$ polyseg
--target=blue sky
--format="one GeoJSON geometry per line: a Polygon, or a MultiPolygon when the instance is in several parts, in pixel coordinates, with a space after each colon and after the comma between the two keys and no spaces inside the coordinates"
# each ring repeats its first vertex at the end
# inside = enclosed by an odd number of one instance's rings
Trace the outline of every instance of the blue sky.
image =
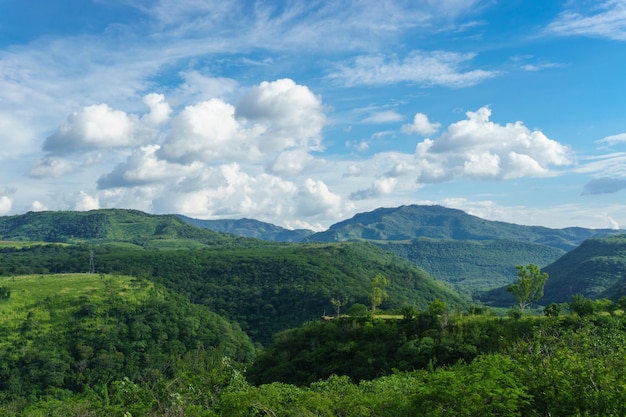
{"type": "Polygon", "coordinates": [[[153,213],[179,213],[198,218],[253,218],[291,228],[324,229],[359,212],[408,204],[440,204],[493,220],[552,227],[619,228],[626,222],[626,1],[419,0],[411,1],[348,1],[76,0],[0,0],[0,216],[43,210],[86,210],[98,208],[133,208],[153,213]]]}

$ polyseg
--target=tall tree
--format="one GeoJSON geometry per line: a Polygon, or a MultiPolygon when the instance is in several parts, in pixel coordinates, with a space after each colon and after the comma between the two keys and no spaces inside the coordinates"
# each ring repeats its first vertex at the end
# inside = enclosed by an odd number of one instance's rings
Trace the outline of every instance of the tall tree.
{"type": "Polygon", "coordinates": [[[383,301],[387,299],[388,295],[385,289],[390,283],[389,279],[379,272],[372,280],[372,292],[370,296],[370,300],[372,309],[372,313],[375,313],[377,307],[381,305],[383,301]]]}
{"type": "Polygon", "coordinates": [[[545,272],[542,273],[539,267],[533,264],[526,265],[528,266],[520,265],[516,266],[518,281],[508,286],[507,291],[513,295],[518,302],[519,307],[521,312],[534,301],[538,301],[544,294],[544,288],[548,278],[548,274],[545,272]]]}

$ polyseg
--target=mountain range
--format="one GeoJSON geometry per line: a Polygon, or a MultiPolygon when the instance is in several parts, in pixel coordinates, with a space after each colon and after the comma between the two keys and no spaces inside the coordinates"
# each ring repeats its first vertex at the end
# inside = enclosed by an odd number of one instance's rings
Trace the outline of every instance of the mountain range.
{"type": "MultiPolygon", "coordinates": [[[[440,295],[455,304],[462,298],[477,300],[495,305],[510,305],[511,297],[502,289],[516,279],[515,265],[533,263],[539,265],[550,275],[543,302],[565,302],[574,294],[582,294],[593,298],[604,297],[616,299],[626,288],[623,278],[626,269],[625,240],[617,235],[624,231],[608,229],[590,229],[575,227],[556,229],[485,220],[459,210],[436,206],[409,205],[395,208],[382,208],[360,214],[331,226],[328,230],[316,233],[309,230],[290,230],[253,219],[201,220],[179,215],[152,215],[133,210],[108,209],[83,212],[30,212],[22,215],[0,217],[0,239],[12,241],[32,241],[98,245],[116,243],[146,250],[219,248],[237,251],[260,251],[266,253],[298,252],[305,258],[310,257],[312,247],[327,253],[340,253],[328,245],[344,242],[343,251],[351,251],[350,259],[356,257],[366,264],[367,256],[372,256],[380,264],[384,252],[398,256],[384,263],[398,263],[402,257],[425,273],[429,282],[444,281],[461,294],[460,298],[440,295]],[[367,246],[354,246],[358,241],[367,246]],[[359,251],[370,255],[355,255],[359,251]],[[374,251],[375,246],[385,251],[374,251]]],[[[366,284],[362,282],[359,290],[350,294],[354,301],[367,302],[366,284]]],[[[411,297],[400,297],[403,289],[395,287],[396,297],[410,302],[411,297]]],[[[342,284],[337,283],[332,291],[339,295],[342,284]]],[[[365,270],[373,271],[379,267],[363,266],[365,270]]],[[[325,301],[319,300],[319,309],[330,297],[325,301]]],[[[433,294],[440,290],[425,292],[433,294]]],[[[340,267],[336,264],[329,269],[340,267]]]]}

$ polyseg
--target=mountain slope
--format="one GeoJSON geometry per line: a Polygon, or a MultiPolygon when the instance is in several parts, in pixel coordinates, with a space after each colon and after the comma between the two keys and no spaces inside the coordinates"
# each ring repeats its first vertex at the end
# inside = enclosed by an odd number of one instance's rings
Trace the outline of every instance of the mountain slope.
{"type": "Polygon", "coordinates": [[[407,243],[390,241],[376,244],[380,247],[407,259],[427,271],[432,276],[452,284],[461,292],[476,295],[483,291],[511,283],[516,279],[516,265],[533,263],[542,266],[550,264],[566,253],[563,250],[543,245],[512,240],[459,240],[419,238],[407,243]]]}
{"type": "Polygon", "coordinates": [[[0,230],[4,239],[64,242],[62,246],[55,244],[0,247],[0,275],[63,273],[91,271],[144,277],[163,284],[186,296],[194,302],[206,305],[213,311],[238,322],[256,341],[267,343],[276,331],[299,325],[308,320],[317,320],[322,315],[333,311],[332,298],[347,299],[346,308],[355,303],[369,304],[372,278],[381,273],[390,279],[389,298],[381,307],[394,309],[409,305],[424,309],[436,298],[446,302],[451,306],[461,306],[467,301],[449,286],[435,280],[422,270],[405,260],[368,243],[278,243],[246,238],[202,229],[188,224],[175,216],[155,216],[131,210],[98,210],[90,212],[45,212],[0,218],[0,230]]]}
{"type": "Polygon", "coordinates": [[[618,293],[619,283],[624,281],[626,274],[626,234],[607,238],[587,240],[577,248],[543,269],[550,277],[546,285],[543,303],[562,302],[570,301],[572,295],[581,294],[589,298],[601,298],[606,297],[616,299],[623,294],[618,293]]]}
{"type": "MultiPolygon", "coordinates": [[[[607,298],[615,300],[626,294],[626,235],[618,235],[604,238],[590,239],[585,241],[577,248],[567,253],[551,264],[541,270],[550,276],[544,288],[544,295],[540,301],[541,306],[553,303],[562,303],[571,301],[572,296],[579,294],[591,299],[607,298]]],[[[480,300],[496,306],[509,306],[513,304],[513,297],[506,292],[506,286],[483,293],[480,300]]]]}
{"type": "Polygon", "coordinates": [[[104,209],[84,212],[61,211],[57,212],[31,212],[21,215],[0,217],[0,239],[51,242],[130,242],[143,246],[148,245],[159,246],[166,245],[167,241],[176,240],[183,246],[196,246],[192,242],[204,244],[225,244],[243,240],[243,238],[222,234],[192,226],[173,215],[152,215],[135,210],[104,209]]]}
{"type": "Polygon", "coordinates": [[[609,236],[619,232],[608,229],[587,229],[574,227],[562,229],[553,229],[537,226],[526,226],[502,222],[485,220],[456,209],[452,209],[438,206],[410,205],[393,208],[380,208],[371,212],[357,214],[353,218],[337,223],[324,232],[317,233],[308,237],[306,241],[336,241],[355,240],[394,241],[410,240],[420,237],[457,240],[484,240],[505,239],[542,244],[567,251],[575,248],[587,238],[609,236]]]}
{"type": "Polygon", "coordinates": [[[176,363],[185,355],[193,355],[200,351],[221,356],[228,355],[243,361],[251,361],[256,349],[240,328],[202,306],[195,305],[169,290],[149,282],[125,276],[109,276],[90,274],[37,275],[0,277],[0,288],[9,289],[9,296],[0,299],[0,364],[0,392],[4,401],[12,395],[35,396],[61,390],[79,392],[100,387],[113,381],[128,378],[133,381],[148,381],[154,383],[171,374],[176,363]]]}
{"type": "Polygon", "coordinates": [[[184,221],[195,226],[224,233],[228,233],[246,237],[262,239],[267,241],[288,242],[299,242],[315,232],[305,229],[290,230],[271,224],[252,219],[245,218],[236,220],[227,219],[217,220],[208,220],[196,219],[181,215],[177,216],[184,221]]]}

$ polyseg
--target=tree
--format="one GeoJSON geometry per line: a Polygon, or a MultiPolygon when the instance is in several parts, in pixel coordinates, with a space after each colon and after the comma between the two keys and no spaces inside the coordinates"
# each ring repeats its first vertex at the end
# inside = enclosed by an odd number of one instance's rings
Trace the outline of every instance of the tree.
{"type": "Polygon", "coordinates": [[[331,298],[331,304],[332,304],[334,308],[336,313],[336,317],[339,317],[341,308],[347,305],[349,301],[349,297],[345,295],[341,296],[343,297],[339,297],[335,298],[335,297],[331,298]]]}
{"type": "Polygon", "coordinates": [[[516,266],[518,281],[507,287],[507,291],[513,295],[518,302],[520,311],[524,311],[525,307],[529,306],[534,301],[538,301],[543,295],[546,282],[548,278],[548,274],[544,272],[542,273],[539,267],[533,264],[526,265],[528,266],[520,265],[516,266]]]}
{"type": "Polygon", "coordinates": [[[387,299],[388,295],[385,289],[390,283],[389,279],[379,272],[372,280],[372,292],[370,296],[371,305],[372,309],[372,313],[375,313],[377,307],[381,305],[383,301],[387,299]]]}

